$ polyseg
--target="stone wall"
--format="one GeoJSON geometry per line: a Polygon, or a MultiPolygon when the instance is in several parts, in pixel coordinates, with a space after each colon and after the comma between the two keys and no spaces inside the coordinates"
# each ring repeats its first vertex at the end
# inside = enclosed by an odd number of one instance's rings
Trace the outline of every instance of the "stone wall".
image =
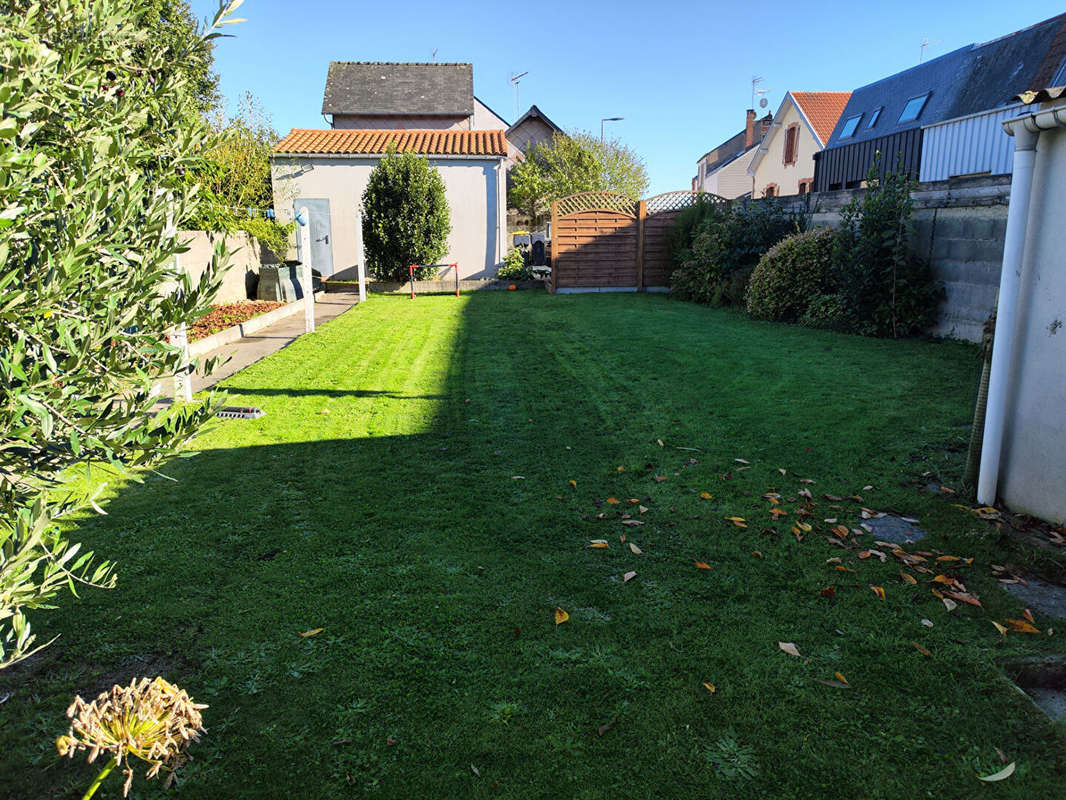
{"type": "MultiPolygon", "coordinates": [[[[1011,176],[983,176],[919,184],[914,195],[914,249],[918,256],[929,260],[935,277],[943,283],[946,294],[933,335],[977,342],[982,338],[984,324],[995,307],[1004,241],[1011,176]]],[[[840,222],[840,210],[865,190],[857,189],[781,198],[791,210],[810,214],[812,226],[837,227],[840,222]]]]}
{"type": "Polygon", "coordinates": [[[201,231],[181,231],[178,238],[188,243],[189,251],[179,256],[183,268],[193,281],[198,280],[212,260],[215,244],[223,238],[230,253],[229,265],[223,276],[222,284],[214,302],[219,303],[237,303],[255,296],[254,289],[257,283],[260,266],[263,262],[259,242],[246,233],[241,232],[225,235],[201,231]]]}

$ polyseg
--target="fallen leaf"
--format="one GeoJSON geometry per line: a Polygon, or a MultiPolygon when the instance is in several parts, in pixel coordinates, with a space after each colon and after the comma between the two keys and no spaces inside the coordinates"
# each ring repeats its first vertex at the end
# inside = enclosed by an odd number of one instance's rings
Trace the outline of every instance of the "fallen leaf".
{"type": "Polygon", "coordinates": [[[914,585],[917,584],[917,580],[913,576],[908,573],[901,571],[900,574],[901,578],[907,583],[914,585]]]}
{"type": "Polygon", "coordinates": [[[837,680],[827,679],[815,678],[816,681],[824,685],[835,688],[844,689],[851,689],[852,687],[848,683],[837,680]]]}
{"type": "Polygon", "coordinates": [[[608,497],[605,502],[609,504],[614,505],[620,504],[620,501],[616,498],[612,496],[613,497],[608,497]]]}
{"type": "Polygon", "coordinates": [[[570,486],[576,488],[577,484],[576,480],[571,479],[568,482],[570,486]]]}
{"type": "Polygon", "coordinates": [[[640,500],[637,498],[631,498],[627,500],[628,504],[633,505],[639,504],[640,500]]]}
{"type": "Polygon", "coordinates": [[[623,577],[623,582],[628,582],[636,577],[637,573],[634,571],[630,571],[625,573],[623,577]]]}
{"type": "Polygon", "coordinates": [[[955,583],[955,579],[951,577],[944,574],[937,574],[932,580],[933,582],[948,585],[952,585],[955,583]]]}
{"type": "Polygon", "coordinates": [[[664,482],[667,480],[667,476],[656,476],[655,475],[654,480],[659,483],[664,482]]]}
{"type": "Polygon", "coordinates": [[[741,528],[747,528],[746,522],[744,518],[736,516],[728,516],[723,519],[733,522],[734,525],[741,528]]]}
{"type": "Polygon", "coordinates": [[[826,587],[819,591],[819,596],[826,598],[831,598],[835,597],[836,591],[835,586],[830,585],[826,587]]]}
{"type": "Polygon", "coordinates": [[[952,555],[944,555],[936,557],[936,561],[941,562],[950,562],[959,561],[962,559],[960,557],[952,555]]]}
{"type": "Polygon", "coordinates": [[[787,471],[783,468],[778,468],[779,473],[784,476],[785,475],[787,474],[787,471]]]}
{"type": "Polygon", "coordinates": [[[1024,620],[1018,620],[1009,618],[1005,620],[1009,626],[1011,631],[1018,633],[1033,634],[1039,634],[1040,632],[1035,626],[1024,620]]]}
{"type": "Polygon", "coordinates": [[[977,776],[978,779],[985,782],[996,782],[1004,780],[1009,777],[1014,773],[1016,766],[1016,762],[1012,762],[1003,769],[989,776],[977,776]]]}
{"type": "Polygon", "coordinates": [[[1022,617],[1031,623],[1035,624],[1035,619],[1032,614],[1030,609],[1026,608],[1023,612],[1022,617]]]}
{"type": "Polygon", "coordinates": [[[708,492],[705,491],[700,493],[699,497],[704,500],[707,500],[712,499],[712,495],[708,492]]]}
{"type": "Polygon", "coordinates": [[[629,526],[641,526],[645,524],[644,521],[631,519],[621,520],[621,524],[629,526]]]}
{"type": "Polygon", "coordinates": [[[594,549],[607,549],[609,546],[607,540],[598,539],[590,541],[589,548],[594,549]]]}
{"type": "Polygon", "coordinates": [[[617,468],[617,472],[622,473],[620,472],[624,472],[626,468],[623,466],[618,466],[617,468]]]}
{"type": "Polygon", "coordinates": [[[1001,635],[1005,635],[1008,631],[1007,627],[993,620],[991,622],[993,625],[1001,635]]]}
{"type": "Polygon", "coordinates": [[[763,558],[763,554],[759,551],[753,551],[752,554],[755,557],[759,558],[763,558]]]}
{"type": "Polygon", "coordinates": [[[911,643],[922,655],[927,656],[931,656],[931,652],[920,644],[912,640],[911,643]]]}
{"type": "Polygon", "coordinates": [[[840,681],[845,684],[850,685],[846,678],[840,671],[834,673],[834,676],[840,681]]]}
{"type": "Polygon", "coordinates": [[[804,479],[800,479],[800,482],[806,484],[816,484],[816,481],[812,479],[806,478],[802,478],[804,479]]]}
{"type": "Polygon", "coordinates": [[[569,618],[569,614],[564,610],[560,608],[556,608],[554,612],[554,621],[557,626],[566,622],[569,618]]]}
{"type": "Polygon", "coordinates": [[[794,643],[790,642],[780,642],[779,640],[778,645],[781,650],[791,655],[798,657],[802,657],[794,643]]]}
{"type": "Polygon", "coordinates": [[[924,618],[920,621],[923,626],[932,628],[935,624],[930,620],[924,618]]]}
{"type": "Polygon", "coordinates": [[[709,681],[703,681],[702,683],[703,687],[707,689],[712,694],[716,692],[716,688],[715,684],[714,684],[709,681]]]}
{"type": "Polygon", "coordinates": [[[612,720],[597,728],[598,735],[602,737],[603,735],[613,728],[616,723],[616,720],[612,720]]]}
{"type": "Polygon", "coordinates": [[[951,612],[957,608],[957,603],[953,600],[949,598],[945,597],[941,597],[943,603],[948,611],[951,612]]]}
{"type": "Polygon", "coordinates": [[[805,532],[809,532],[812,530],[812,526],[809,524],[801,521],[797,521],[796,525],[801,531],[805,532]]]}
{"type": "Polygon", "coordinates": [[[873,489],[873,485],[866,485],[862,487],[862,491],[867,491],[873,489]]]}
{"type": "Polygon", "coordinates": [[[475,765],[471,764],[470,767],[474,775],[481,778],[481,774],[480,772],[475,765]]]}
{"type": "Polygon", "coordinates": [[[750,462],[744,459],[740,458],[736,458],[733,460],[737,463],[738,463],[746,465],[750,465],[750,462]]]}
{"type": "Polygon", "coordinates": [[[885,601],[886,597],[884,588],[880,586],[875,586],[871,585],[870,588],[881,601],[885,601]]]}
{"type": "Polygon", "coordinates": [[[841,538],[846,538],[850,534],[850,530],[846,526],[842,525],[838,525],[832,528],[832,532],[841,538]]]}
{"type": "Polygon", "coordinates": [[[836,565],[834,568],[839,571],[854,573],[857,571],[842,565],[836,565]]]}
{"type": "Polygon", "coordinates": [[[629,542],[629,547],[632,553],[637,554],[642,554],[642,550],[633,542],[629,542]]]}
{"type": "Polygon", "coordinates": [[[775,520],[783,516],[787,516],[787,512],[779,507],[774,507],[769,510],[770,514],[775,520]]]}
{"type": "Polygon", "coordinates": [[[298,635],[303,638],[310,638],[320,633],[325,629],[320,627],[301,632],[298,635]]]}
{"type": "Polygon", "coordinates": [[[512,480],[524,480],[525,478],[524,476],[518,475],[514,475],[513,477],[512,475],[512,480]]]}
{"type": "Polygon", "coordinates": [[[841,558],[839,557],[833,557],[826,560],[826,563],[837,563],[837,564],[841,563],[841,558]]]}
{"type": "Polygon", "coordinates": [[[694,560],[695,566],[700,569],[707,570],[712,570],[711,566],[704,562],[698,560],[694,560]]]}
{"type": "Polygon", "coordinates": [[[656,439],[657,443],[660,447],[664,447],[664,444],[662,440],[660,439],[656,439]]]}
{"type": "Polygon", "coordinates": [[[646,513],[649,509],[643,505],[639,505],[638,508],[640,514],[642,514],[646,513]]]}
{"type": "Polygon", "coordinates": [[[979,599],[971,593],[959,591],[953,592],[945,591],[944,593],[949,597],[961,602],[978,607],[983,607],[979,599]]]}

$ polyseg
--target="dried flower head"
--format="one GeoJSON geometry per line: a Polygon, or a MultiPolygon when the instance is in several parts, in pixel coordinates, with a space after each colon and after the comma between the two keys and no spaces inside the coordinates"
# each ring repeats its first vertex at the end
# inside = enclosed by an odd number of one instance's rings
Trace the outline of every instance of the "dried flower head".
{"type": "Polygon", "coordinates": [[[72,721],[67,735],[58,737],[56,745],[60,755],[69,755],[72,759],[78,750],[89,750],[87,761],[91,763],[102,753],[109,753],[127,774],[123,795],[128,794],[133,775],[128,756],[132,755],[149,763],[147,778],[154,778],[165,765],[171,775],[184,761],[184,749],[204,731],[200,710],[208,706],[194,703],[186,692],[160,677],[133,679],[128,687],[115,686],[108,692],[101,693],[93,702],[87,703],[78,695],[66,712],[72,721]]]}

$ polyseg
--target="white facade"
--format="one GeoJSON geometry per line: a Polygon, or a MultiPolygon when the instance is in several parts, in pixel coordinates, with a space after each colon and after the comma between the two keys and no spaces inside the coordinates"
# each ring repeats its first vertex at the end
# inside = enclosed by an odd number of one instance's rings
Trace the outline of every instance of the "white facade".
{"type": "MultiPolygon", "coordinates": [[[[448,251],[441,263],[457,263],[461,279],[492,278],[506,251],[506,196],[504,160],[499,157],[473,156],[429,157],[429,164],[438,171],[444,181],[452,228],[448,240],[448,251]]],[[[325,199],[329,201],[330,229],[334,278],[354,280],[360,256],[357,223],[362,194],[380,156],[316,155],[274,154],[271,160],[271,174],[278,220],[286,223],[294,218],[293,204],[300,199],[325,199]]]]}
{"type": "Polygon", "coordinates": [[[987,173],[993,175],[1010,173],[1014,146],[1013,140],[1003,133],[1002,122],[1018,115],[1022,107],[1021,103],[953,119],[923,127],[921,162],[919,180],[923,182],[944,180],[954,177],[987,173]]]}
{"type": "MultiPolygon", "coordinates": [[[[1058,119],[1059,126],[1041,131],[1037,140],[1017,302],[1016,340],[1012,352],[1004,424],[1005,433],[998,492],[1010,507],[1057,523],[1066,521],[1066,334],[1066,270],[1064,266],[1061,230],[1066,211],[1066,107],[1062,104],[1058,119]]],[[[1026,113],[1040,112],[1025,108],[1026,113]]],[[[1014,139],[1004,136],[1013,145],[1014,139]]]]}
{"type": "Polygon", "coordinates": [[[733,199],[745,196],[752,192],[752,179],[748,172],[757,148],[753,147],[732,161],[708,174],[706,170],[706,165],[701,161],[699,165],[700,174],[696,187],[698,191],[714,194],[727,199],[733,199]]]}
{"type": "Polygon", "coordinates": [[[768,131],[757,148],[748,172],[752,180],[753,197],[766,197],[768,187],[773,187],[775,196],[800,195],[800,183],[804,182],[808,193],[813,184],[814,168],[814,154],[823,148],[806,118],[799,109],[790,94],[786,94],[768,131]],[[789,129],[796,129],[796,155],[791,162],[785,162],[785,146],[786,134],[789,129]]]}

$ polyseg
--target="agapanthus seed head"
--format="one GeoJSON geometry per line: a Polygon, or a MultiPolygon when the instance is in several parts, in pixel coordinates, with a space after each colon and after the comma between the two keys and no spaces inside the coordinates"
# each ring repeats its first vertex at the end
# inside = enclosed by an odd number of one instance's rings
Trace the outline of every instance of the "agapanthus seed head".
{"type": "Polygon", "coordinates": [[[184,762],[184,750],[204,732],[200,711],[207,705],[194,703],[185,691],[161,678],[133,678],[128,687],[116,685],[88,704],[79,695],[66,711],[71,723],[67,736],[60,736],[56,743],[59,754],[73,757],[77,751],[88,750],[88,762],[93,762],[102,753],[108,753],[123,767],[127,777],[123,795],[128,793],[133,774],[128,757],[132,755],[148,763],[147,778],[155,777],[164,766],[172,773],[184,762]]]}

